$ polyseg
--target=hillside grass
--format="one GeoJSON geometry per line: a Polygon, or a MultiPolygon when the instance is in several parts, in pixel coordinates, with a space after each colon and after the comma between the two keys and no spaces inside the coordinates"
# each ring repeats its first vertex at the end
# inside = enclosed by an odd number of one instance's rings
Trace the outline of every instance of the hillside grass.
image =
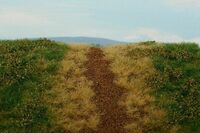
{"type": "MultiPolygon", "coordinates": [[[[65,132],[76,133],[84,129],[96,129],[101,119],[95,104],[91,101],[94,94],[91,87],[93,83],[86,78],[84,74],[86,70],[85,63],[87,61],[86,54],[91,46],[85,45],[65,45],[44,39],[29,41],[28,40],[0,41],[0,132],[5,133],[48,133],[65,132]]],[[[115,75],[115,83],[128,91],[120,100],[119,104],[125,106],[127,110],[127,114],[133,119],[125,128],[131,133],[200,133],[200,48],[195,44],[191,43],[169,44],[163,44],[152,41],[134,44],[103,47],[95,46],[102,49],[106,57],[111,63],[111,69],[115,75]]]]}
{"type": "Polygon", "coordinates": [[[126,105],[127,113],[133,118],[133,122],[126,126],[130,133],[134,132],[141,133],[149,132],[156,133],[154,132],[163,133],[200,133],[200,59],[200,48],[195,44],[191,43],[169,44],[162,44],[154,42],[144,42],[139,44],[129,45],[121,45],[104,48],[107,58],[112,62],[111,67],[112,71],[116,74],[116,80],[115,82],[128,90],[127,95],[122,99],[120,104],[126,105]]]}
{"type": "Polygon", "coordinates": [[[165,111],[156,107],[153,104],[155,100],[154,96],[151,95],[152,89],[150,85],[148,85],[148,79],[153,76],[156,70],[155,69],[153,63],[150,56],[151,46],[143,45],[120,45],[116,46],[109,47],[104,49],[107,59],[111,61],[111,70],[115,73],[116,77],[115,83],[124,88],[127,89],[127,93],[124,97],[119,104],[121,104],[125,106],[129,115],[133,120],[125,127],[130,133],[142,133],[149,132],[147,133],[154,132],[160,127],[165,115],[165,111]]]}
{"type": "Polygon", "coordinates": [[[86,78],[84,74],[86,70],[85,65],[86,60],[87,62],[86,54],[91,46],[83,45],[69,45],[69,51],[62,62],[62,66],[54,80],[56,81],[51,91],[47,92],[49,96],[46,99],[48,105],[50,105],[49,109],[55,117],[54,122],[54,127],[52,131],[57,132],[65,132],[76,133],[81,130],[89,128],[95,130],[99,121],[99,116],[97,113],[95,104],[93,103],[91,99],[94,95],[94,93],[91,88],[93,83],[86,78]]]}
{"type": "Polygon", "coordinates": [[[156,98],[155,104],[160,107],[166,109],[167,113],[166,121],[164,123],[164,128],[169,129],[173,132],[186,133],[200,133],[200,48],[195,44],[191,44],[183,43],[181,44],[164,44],[163,46],[154,48],[154,52],[152,58],[157,72],[153,78],[151,83],[154,88],[154,95],[156,98]]]}
{"type": "Polygon", "coordinates": [[[52,124],[51,114],[48,112],[48,108],[43,99],[45,93],[51,89],[54,76],[58,70],[60,66],[60,61],[63,59],[68,47],[48,40],[42,39],[33,41],[27,40],[5,41],[0,41],[0,132],[11,133],[30,133],[35,132],[40,133],[47,132],[51,128],[52,124]]]}

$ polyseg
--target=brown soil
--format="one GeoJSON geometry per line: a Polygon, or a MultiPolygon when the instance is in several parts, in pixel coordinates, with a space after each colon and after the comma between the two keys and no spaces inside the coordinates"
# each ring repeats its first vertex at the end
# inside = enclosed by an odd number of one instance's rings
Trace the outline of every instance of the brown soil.
{"type": "Polygon", "coordinates": [[[87,70],[85,74],[88,79],[92,81],[93,81],[94,85],[92,86],[94,93],[95,91],[95,95],[93,98],[94,103],[95,103],[100,114],[100,122],[97,128],[97,132],[90,129],[85,129],[80,132],[83,133],[126,133],[126,131],[123,127],[130,121],[130,117],[126,114],[126,108],[120,105],[119,106],[119,101],[124,95],[126,90],[114,84],[114,75],[111,71],[109,67],[110,63],[108,60],[104,59],[104,55],[102,50],[98,48],[91,48],[88,54],[87,53],[88,60],[86,64],[86,66],[87,70]]]}

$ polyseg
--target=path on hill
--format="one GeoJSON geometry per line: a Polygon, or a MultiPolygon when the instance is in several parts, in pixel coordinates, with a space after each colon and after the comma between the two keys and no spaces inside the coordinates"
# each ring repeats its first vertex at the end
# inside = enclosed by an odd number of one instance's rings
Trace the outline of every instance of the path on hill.
{"type": "MultiPolygon", "coordinates": [[[[88,79],[92,81],[93,81],[94,85],[92,86],[94,93],[95,91],[95,95],[93,98],[94,103],[95,103],[100,114],[100,122],[97,128],[97,129],[96,133],[126,133],[124,127],[128,122],[131,119],[127,116],[126,112],[126,108],[118,104],[119,101],[124,94],[125,93],[125,89],[120,87],[115,84],[114,83],[114,75],[111,71],[109,67],[110,62],[108,60],[104,59],[104,55],[102,50],[98,48],[91,48],[88,54],[87,53],[88,60],[86,64],[86,66],[87,70],[85,74],[88,79]]],[[[85,130],[81,131],[83,133],[95,133],[89,129],[83,129],[85,130]]]]}

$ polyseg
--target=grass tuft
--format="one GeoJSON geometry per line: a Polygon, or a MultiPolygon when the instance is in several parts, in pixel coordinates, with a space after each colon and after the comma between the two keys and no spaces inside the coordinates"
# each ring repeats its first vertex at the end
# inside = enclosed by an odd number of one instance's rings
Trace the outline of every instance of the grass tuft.
{"type": "Polygon", "coordinates": [[[150,57],[152,50],[150,45],[142,44],[137,45],[122,45],[114,46],[107,48],[105,48],[105,52],[108,59],[112,61],[111,67],[112,71],[116,74],[116,79],[115,83],[125,88],[128,92],[124,97],[119,104],[125,105],[128,113],[132,119],[131,123],[130,123],[125,127],[130,133],[133,132],[141,133],[146,132],[154,132],[162,127],[160,124],[164,119],[165,115],[165,111],[154,106],[153,103],[155,101],[154,96],[151,95],[153,89],[148,84],[149,79],[155,72],[154,66],[152,61],[150,57]]]}
{"type": "Polygon", "coordinates": [[[87,60],[86,55],[85,55],[88,51],[90,47],[82,45],[69,46],[69,53],[67,54],[62,62],[62,67],[59,71],[55,79],[54,80],[56,81],[51,91],[49,91],[49,95],[46,99],[47,104],[50,105],[50,111],[54,116],[54,127],[53,131],[68,131],[74,133],[76,133],[82,129],[88,128],[95,129],[99,121],[99,116],[97,113],[95,104],[91,102],[91,98],[93,97],[94,93],[91,88],[93,82],[86,80],[88,79],[84,76],[85,68],[84,64],[87,60]]]}

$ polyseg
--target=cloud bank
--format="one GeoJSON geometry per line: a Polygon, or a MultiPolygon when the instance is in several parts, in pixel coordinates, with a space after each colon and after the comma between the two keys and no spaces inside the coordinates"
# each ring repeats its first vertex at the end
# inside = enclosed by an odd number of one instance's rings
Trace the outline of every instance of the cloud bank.
{"type": "Polygon", "coordinates": [[[198,38],[187,39],[175,34],[161,31],[157,29],[151,28],[139,28],[137,29],[133,32],[132,32],[124,38],[129,41],[149,41],[151,40],[159,42],[194,42],[200,44],[200,37],[198,38]]]}
{"type": "Polygon", "coordinates": [[[48,22],[48,21],[44,16],[40,16],[35,14],[23,11],[15,10],[5,11],[7,10],[0,10],[0,26],[3,25],[4,25],[4,26],[9,24],[10,25],[20,25],[18,26],[23,25],[40,25],[47,24],[48,22]]]}

